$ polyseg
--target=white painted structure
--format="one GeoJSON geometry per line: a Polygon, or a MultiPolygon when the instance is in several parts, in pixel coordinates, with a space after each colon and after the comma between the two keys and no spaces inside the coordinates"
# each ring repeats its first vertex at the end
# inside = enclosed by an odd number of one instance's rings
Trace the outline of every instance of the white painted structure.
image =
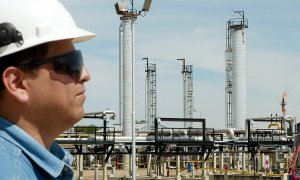
{"type": "Polygon", "coordinates": [[[121,61],[122,66],[121,85],[122,96],[121,98],[122,104],[123,136],[132,136],[132,124],[135,101],[134,82],[134,65],[135,61],[134,56],[134,24],[135,18],[129,17],[122,17],[121,20],[121,24],[122,30],[121,37],[122,43],[121,41],[122,46],[121,51],[122,63],[121,61]]]}
{"type": "MultiPolygon", "coordinates": [[[[135,31],[134,27],[135,25],[135,21],[139,15],[143,12],[148,12],[151,4],[152,0],[145,0],[142,11],[135,11],[133,1],[130,1],[131,5],[131,10],[128,11],[127,5],[125,0],[119,0],[121,1],[115,4],[116,13],[121,16],[121,22],[119,35],[120,41],[120,78],[120,115],[120,122],[122,122],[122,128],[123,126],[122,135],[125,136],[131,136],[132,138],[131,168],[131,175],[133,180],[135,180],[136,174],[135,169],[136,157],[135,144],[136,146],[135,137],[135,89],[134,90],[135,85],[134,81],[135,77],[134,72],[135,63],[134,40],[135,39],[134,35],[135,31]]],[[[123,157],[123,162],[127,164],[129,162],[129,158],[126,154],[123,157]]]]}
{"type": "Polygon", "coordinates": [[[227,38],[226,61],[226,98],[226,127],[231,128],[244,129],[245,127],[244,121],[247,119],[247,70],[246,47],[246,34],[245,30],[248,26],[247,19],[244,19],[244,11],[237,11],[243,18],[233,19],[229,20],[227,24],[227,38]]]}

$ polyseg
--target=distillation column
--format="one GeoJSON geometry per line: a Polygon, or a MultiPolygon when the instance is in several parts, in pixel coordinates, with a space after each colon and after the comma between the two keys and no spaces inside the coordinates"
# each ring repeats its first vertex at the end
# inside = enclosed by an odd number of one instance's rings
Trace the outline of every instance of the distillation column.
{"type": "Polygon", "coordinates": [[[135,101],[134,97],[134,55],[133,50],[134,42],[133,38],[134,32],[134,21],[135,19],[131,17],[121,17],[122,23],[123,34],[122,35],[122,88],[122,98],[123,130],[123,136],[131,137],[132,135],[132,123],[134,108],[135,101]]]}
{"type": "MultiPolygon", "coordinates": [[[[194,106],[193,86],[193,74],[192,65],[187,65],[186,68],[186,76],[187,80],[186,87],[186,103],[186,117],[189,118],[193,118],[194,106]]],[[[191,123],[190,121],[188,127],[193,127],[192,121],[191,123]]]]}
{"type": "MultiPolygon", "coordinates": [[[[122,135],[126,137],[132,137],[131,156],[131,173],[132,179],[135,179],[136,173],[136,152],[135,113],[135,84],[134,80],[135,75],[134,71],[135,63],[134,41],[135,37],[135,21],[140,14],[143,12],[145,13],[149,11],[151,3],[151,0],[145,0],[144,3],[143,8],[140,12],[134,9],[134,1],[130,1],[132,9],[128,10],[126,0],[120,0],[115,6],[116,13],[121,16],[120,18],[121,22],[119,35],[120,45],[120,66],[120,94],[120,115],[122,123],[122,135]]],[[[123,158],[124,168],[127,169],[129,162],[129,155],[124,155],[123,158]]]]}
{"type": "MultiPolygon", "coordinates": [[[[124,136],[129,137],[133,136],[132,131],[132,127],[135,122],[135,113],[134,115],[135,107],[135,102],[134,79],[134,26],[134,22],[136,18],[132,16],[126,17],[128,16],[121,16],[121,27],[122,33],[120,33],[121,37],[121,65],[122,68],[121,73],[121,90],[122,94],[121,101],[122,102],[121,107],[122,121],[123,119],[122,125],[123,129],[122,134],[124,136]]],[[[129,166],[129,155],[123,155],[123,162],[124,164],[123,166],[126,170],[129,166]]]]}
{"type": "Polygon", "coordinates": [[[230,51],[230,58],[229,64],[231,63],[232,68],[230,73],[231,77],[227,78],[232,81],[229,87],[231,88],[232,92],[231,100],[227,101],[227,106],[231,104],[232,110],[232,120],[227,119],[227,123],[232,121],[232,127],[239,129],[244,129],[245,125],[244,123],[247,118],[247,75],[246,52],[246,37],[245,28],[248,28],[248,24],[247,19],[244,18],[244,11],[235,11],[242,16],[242,18],[232,19],[228,21],[227,26],[229,33],[229,46],[227,51],[230,51]]]}
{"type": "MultiPolygon", "coordinates": [[[[193,86],[193,76],[192,71],[193,73],[192,66],[193,65],[185,65],[185,60],[184,58],[182,59],[176,59],[183,61],[182,71],[183,79],[183,102],[184,108],[183,106],[184,114],[184,118],[193,118],[194,106],[193,86]]],[[[184,122],[184,128],[192,127],[192,122],[184,122]]]]}
{"type": "Polygon", "coordinates": [[[147,73],[146,76],[146,129],[149,130],[154,128],[154,118],[156,117],[157,113],[157,101],[156,82],[156,64],[149,64],[148,61],[148,57],[147,60],[146,68],[145,72],[147,73]]]}

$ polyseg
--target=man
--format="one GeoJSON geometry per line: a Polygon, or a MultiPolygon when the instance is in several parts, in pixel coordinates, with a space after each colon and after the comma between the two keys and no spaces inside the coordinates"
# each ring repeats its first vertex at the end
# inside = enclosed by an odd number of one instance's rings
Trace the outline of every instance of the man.
{"type": "Polygon", "coordinates": [[[89,40],[96,35],[77,27],[67,10],[56,0],[0,0],[1,4],[0,9],[0,71],[1,75],[0,88],[0,179],[6,180],[49,179],[75,179],[71,167],[72,158],[69,153],[58,146],[54,141],[58,135],[71,127],[84,116],[83,104],[86,98],[84,84],[90,79],[90,74],[83,65],[81,52],[75,49],[73,43],[89,40]]]}

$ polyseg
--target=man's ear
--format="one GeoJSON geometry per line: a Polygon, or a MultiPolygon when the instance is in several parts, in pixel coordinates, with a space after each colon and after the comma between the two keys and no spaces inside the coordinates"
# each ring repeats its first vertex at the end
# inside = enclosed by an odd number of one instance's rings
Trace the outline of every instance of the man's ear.
{"type": "Polygon", "coordinates": [[[20,69],[16,67],[9,67],[5,69],[2,75],[2,77],[3,83],[8,93],[9,94],[15,99],[21,103],[24,103],[28,101],[28,90],[26,86],[24,86],[24,79],[25,81],[28,76],[25,72],[20,69]]]}

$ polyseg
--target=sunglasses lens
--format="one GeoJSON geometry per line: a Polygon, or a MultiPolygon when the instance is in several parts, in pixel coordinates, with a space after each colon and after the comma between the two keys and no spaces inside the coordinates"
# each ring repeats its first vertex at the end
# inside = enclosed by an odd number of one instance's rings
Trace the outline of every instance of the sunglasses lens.
{"type": "Polygon", "coordinates": [[[77,50],[70,53],[66,54],[62,56],[56,57],[53,62],[53,68],[56,73],[65,74],[69,75],[75,79],[79,79],[81,75],[82,71],[83,64],[83,60],[81,52],[77,50]]]}
{"type": "Polygon", "coordinates": [[[34,69],[43,64],[50,63],[54,64],[53,65],[53,70],[56,72],[54,73],[70,75],[73,78],[77,80],[80,79],[82,71],[83,64],[83,60],[82,55],[80,50],[76,50],[66,54],[47,59],[33,61],[29,63],[19,65],[24,69],[34,69]]]}

